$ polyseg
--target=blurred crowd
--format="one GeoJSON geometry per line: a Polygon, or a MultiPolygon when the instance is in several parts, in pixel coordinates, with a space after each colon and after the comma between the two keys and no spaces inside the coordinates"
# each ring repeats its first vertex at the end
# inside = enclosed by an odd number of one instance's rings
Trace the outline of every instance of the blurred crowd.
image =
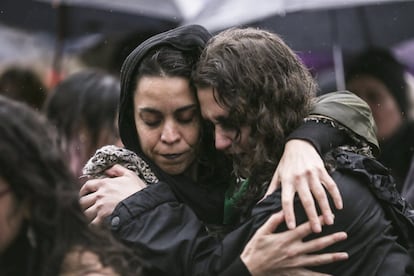
{"type": "MultiPolygon", "coordinates": [[[[58,129],[62,139],[61,143],[67,155],[67,159],[74,173],[80,178],[82,167],[97,149],[106,144],[120,144],[116,125],[117,107],[117,100],[119,96],[119,83],[116,71],[120,69],[121,60],[125,57],[125,53],[118,53],[119,57],[118,65],[111,67],[94,67],[86,65],[80,66],[64,75],[59,76],[59,84],[52,87],[49,81],[48,75],[42,75],[29,64],[8,64],[6,68],[2,69],[0,76],[0,90],[2,95],[25,103],[39,112],[44,113],[58,129]]],[[[352,56],[345,61],[346,89],[354,93],[366,101],[370,107],[374,117],[377,129],[377,136],[381,149],[379,160],[387,166],[397,181],[398,190],[406,194],[410,186],[410,182],[413,177],[410,172],[411,162],[414,146],[413,120],[414,116],[414,78],[410,71],[387,49],[373,48],[352,56]]],[[[407,195],[412,200],[414,195],[407,195]]]]}
{"type": "MultiPolygon", "coordinates": [[[[65,273],[65,267],[76,267],[77,257],[85,261],[80,269],[99,271],[104,275],[141,275],[143,262],[139,256],[151,257],[132,250],[110,237],[110,233],[89,227],[78,203],[78,192],[87,180],[82,170],[89,159],[93,157],[96,151],[106,145],[123,146],[118,128],[120,107],[121,87],[119,72],[124,59],[140,41],[133,40],[134,47],[118,49],[117,60],[111,68],[80,64],[69,70],[62,69],[52,83],[48,74],[39,74],[38,64],[9,63],[0,68],[0,108],[1,124],[7,120],[11,121],[9,128],[15,131],[8,142],[16,147],[15,152],[6,150],[0,144],[1,155],[28,155],[20,158],[8,156],[11,163],[20,164],[20,169],[0,176],[0,206],[3,206],[4,195],[10,190],[9,185],[22,185],[14,191],[17,206],[26,206],[12,216],[19,216],[19,223],[27,219],[33,223],[23,225],[17,234],[4,244],[0,244],[0,255],[12,244],[23,242],[20,233],[31,233],[32,227],[41,229],[45,233],[61,233],[44,241],[50,245],[43,247],[29,243],[17,245],[18,249],[33,250],[40,247],[44,252],[39,257],[46,252],[51,254],[52,260],[65,264],[60,268],[63,275],[75,275],[65,273]],[[67,243],[62,243],[61,248],[50,246],[65,235],[67,243]],[[46,196],[37,190],[42,188],[52,191],[53,196],[46,196]],[[13,176],[6,178],[13,173],[26,175],[12,183],[13,176]],[[113,258],[114,253],[129,259],[129,263],[125,265],[122,259],[113,258]],[[41,201],[56,202],[50,207],[43,206],[41,201]],[[52,212],[55,221],[43,221],[49,219],[48,212],[52,212]],[[45,151],[31,157],[29,152],[45,151]],[[73,244],[83,244],[84,248],[77,246],[74,250],[73,244]],[[13,139],[23,143],[11,143],[13,139]],[[103,239],[107,242],[99,244],[103,239]]],[[[404,65],[388,49],[370,48],[354,55],[344,62],[346,89],[363,99],[369,106],[375,121],[376,133],[380,151],[376,158],[384,165],[395,180],[395,188],[409,203],[414,204],[414,78],[404,65]]],[[[24,269],[36,269],[42,259],[31,259],[26,262],[31,266],[1,275],[31,275],[24,269]]],[[[159,114],[150,110],[146,116],[156,126],[159,114]]],[[[0,243],[3,237],[5,221],[0,221],[0,243]]],[[[20,255],[16,252],[8,252],[8,262],[20,255]]],[[[40,271],[44,273],[58,269],[51,267],[40,271]]],[[[181,116],[187,120],[189,110],[181,116]]],[[[0,212],[0,219],[9,219],[0,212]]],[[[5,258],[0,261],[0,268],[5,262],[5,258]]],[[[46,68],[41,72],[52,72],[46,68]]],[[[37,237],[36,243],[43,239],[37,237]]],[[[141,142],[146,139],[140,137],[141,142]]]]}

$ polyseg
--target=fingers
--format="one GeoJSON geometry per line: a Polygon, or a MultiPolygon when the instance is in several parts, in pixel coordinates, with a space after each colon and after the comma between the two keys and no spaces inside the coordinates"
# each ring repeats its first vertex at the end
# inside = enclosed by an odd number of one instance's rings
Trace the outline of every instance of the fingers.
{"type": "MultiPolygon", "coordinates": [[[[312,233],[312,229],[311,224],[309,221],[303,223],[296,228],[292,230],[283,233],[287,236],[286,239],[289,240],[301,240],[307,236],[312,233]]],[[[323,224],[323,217],[319,215],[318,219],[321,224],[323,224]]]]}
{"type": "Polygon", "coordinates": [[[323,249],[337,242],[347,239],[347,234],[344,232],[338,232],[332,234],[314,239],[303,243],[303,253],[308,253],[318,251],[323,249]]]}
{"type": "Polygon", "coordinates": [[[92,206],[84,210],[84,212],[83,212],[88,221],[89,222],[93,221],[97,216],[97,212],[98,212],[96,207],[97,206],[93,205],[92,206]]]}
{"type": "Polygon", "coordinates": [[[323,171],[322,180],[322,182],[326,189],[329,193],[333,200],[336,208],[338,209],[342,209],[343,208],[343,204],[342,197],[336,184],[329,174],[325,171],[323,171]]]}
{"type": "Polygon", "coordinates": [[[305,276],[305,275],[308,276],[331,276],[331,274],[328,274],[316,272],[308,270],[302,274],[301,274],[298,273],[293,275],[298,276],[302,275],[305,276]]]}
{"type": "MultiPolygon", "coordinates": [[[[318,233],[322,231],[320,220],[319,221],[314,201],[314,199],[308,185],[303,182],[299,185],[298,190],[298,194],[304,209],[306,213],[312,228],[313,232],[318,233]]],[[[314,178],[310,177],[309,179],[308,177],[310,183],[314,182],[315,180],[314,178]]],[[[312,185],[314,184],[309,184],[312,185]]]]}
{"type": "Polygon", "coordinates": [[[330,274],[326,274],[312,271],[307,269],[299,268],[287,268],[289,269],[284,269],[284,270],[279,272],[278,274],[285,276],[290,276],[288,275],[297,276],[330,276],[330,274]]]}
{"type": "Polygon", "coordinates": [[[81,197],[79,200],[80,205],[83,211],[89,208],[93,205],[95,204],[96,200],[96,195],[93,193],[91,193],[81,197]]]}
{"type": "Polygon", "coordinates": [[[311,222],[313,231],[317,233],[321,232],[321,225],[318,218],[318,215],[315,204],[316,200],[324,216],[325,225],[326,224],[330,225],[333,224],[333,216],[326,193],[319,179],[318,175],[309,172],[307,177],[308,185],[304,184],[298,189],[298,193],[306,213],[310,222],[311,222]]]}
{"type": "Polygon", "coordinates": [[[279,179],[279,175],[278,170],[277,168],[276,171],[274,175],[266,192],[263,198],[261,199],[263,199],[274,192],[275,191],[279,188],[281,183],[279,179]]]}
{"type": "Polygon", "coordinates": [[[116,177],[124,175],[125,173],[129,171],[129,170],[122,166],[118,164],[115,164],[115,165],[105,171],[105,174],[110,177],[116,177]]]}
{"type": "Polygon", "coordinates": [[[103,220],[102,219],[100,216],[96,216],[90,223],[90,224],[95,225],[101,225],[103,220]]]}
{"type": "Polygon", "coordinates": [[[339,191],[334,181],[324,169],[320,174],[321,183],[319,179],[316,179],[311,185],[312,192],[315,199],[317,201],[321,211],[324,218],[325,224],[330,225],[334,224],[334,216],[329,203],[326,191],[322,188],[325,186],[332,197],[334,201],[335,207],[339,207],[342,208],[342,199],[339,191]]]}
{"type": "MultiPolygon", "coordinates": [[[[318,233],[322,230],[321,225],[317,219],[318,215],[316,208],[315,201],[317,202],[323,215],[325,224],[332,225],[334,221],[334,216],[329,203],[327,194],[323,186],[327,187],[328,191],[333,198],[336,206],[342,207],[342,199],[336,184],[326,171],[322,170],[320,174],[321,176],[309,172],[306,177],[301,177],[296,180],[297,182],[296,186],[298,195],[302,203],[303,207],[312,226],[313,232],[318,233]],[[321,183],[321,179],[326,182],[321,183]]],[[[293,229],[295,226],[295,219],[293,203],[294,193],[292,190],[293,185],[286,185],[284,190],[282,190],[282,206],[285,213],[286,222],[289,229],[293,229]]]]}
{"type": "Polygon", "coordinates": [[[296,226],[296,222],[294,210],[294,197],[295,193],[293,185],[286,185],[282,190],[281,197],[281,201],[283,212],[284,210],[286,224],[289,229],[294,229],[296,226]]]}
{"type": "Polygon", "coordinates": [[[99,186],[99,180],[97,179],[92,179],[94,180],[89,180],[84,184],[82,186],[79,192],[79,196],[81,197],[90,193],[92,193],[98,190],[99,186]]]}
{"type": "MultiPolygon", "coordinates": [[[[91,224],[100,225],[103,221],[103,219],[110,215],[112,213],[110,209],[105,206],[105,203],[101,201],[103,200],[98,200],[95,195],[96,194],[92,194],[94,197],[93,202],[95,202],[83,211],[83,212],[87,219],[91,224]]],[[[87,197],[90,195],[86,196],[87,197]]]]}
{"type": "MultiPolygon", "coordinates": [[[[311,182],[310,186],[312,190],[312,193],[320,208],[323,216],[324,217],[324,221],[326,225],[332,225],[333,223],[334,216],[331,209],[328,199],[327,195],[321,183],[316,179],[311,182]]],[[[307,212],[308,216],[309,218],[309,214],[307,212]]]]}
{"type": "Polygon", "coordinates": [[[318,266],[348,259],[348,254],[345,252],[336,252],[334,253],[330,253],[311,255],[301,255],[296,258],[292,259],[292,260],[289,265],[290,266],[295,267],[314,266],[318,266]]]}
{"type": "Polygon", "coordinates": [[[284,216],[283,211],[278,211],[280,212],[276,213],[269,217],[269,218],[256,232],[256,234],[261,234],[265,235],[266,234],[270,234],[274,232],[277,228],[283,221],[284,220],[284,216]]]}

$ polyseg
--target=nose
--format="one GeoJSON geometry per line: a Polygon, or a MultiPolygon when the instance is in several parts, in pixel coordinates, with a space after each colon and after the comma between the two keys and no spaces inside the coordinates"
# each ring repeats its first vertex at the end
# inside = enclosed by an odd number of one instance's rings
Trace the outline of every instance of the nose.
{"type": "Polygon", "coordinates": [[[166,122],[164,125],[161,135],[161,141],[165,143],[170,144],[174,143],[180,140],[181,136],[179,131],[176,125],[172,122],[166,122]]]}
{"type": "Polygon", "coordinates": [[[228,149],[231,145],[232,143],[232,139],[223,131],[220,128],[216,127],[215,130],[215,146],[217,150],[224,150],[228,149]]]}

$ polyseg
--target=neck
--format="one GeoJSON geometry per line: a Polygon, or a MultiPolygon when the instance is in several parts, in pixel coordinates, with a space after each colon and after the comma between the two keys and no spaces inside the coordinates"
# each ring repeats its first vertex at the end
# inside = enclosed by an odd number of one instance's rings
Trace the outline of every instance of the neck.
{"type": "Polygon", "coordinates": [[[196,182],[198,179],[198,169],[197,162],[193,162],[191,166],[190,165],[188,169],[182,174],[184,175],[192,180],[196,182]]]}

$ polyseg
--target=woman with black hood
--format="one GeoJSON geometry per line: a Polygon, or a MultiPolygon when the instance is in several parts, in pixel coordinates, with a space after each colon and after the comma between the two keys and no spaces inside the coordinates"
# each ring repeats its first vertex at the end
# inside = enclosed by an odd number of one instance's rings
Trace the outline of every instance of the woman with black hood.
{"type": "MultiPolygon", "coordinates": [[[[101,189],[109,179],[88,181],[79,193],[84,196],[81,200],[86,215],[93,221],[103,209],[106,216],[110,214],[109,222],[115,235],[125,242],[144,247],[151,256],[155,264],[165,271],[173,274],[192,275],[199,272],[217,274],[232,264],[242,265],[239,260],[234,262],[241,252],[235,251],[230,255],[219,254],[206,261],[201,248],[207,249],[217,245],[217,241],[201,235],[204,230],[198,219],[209,225],[222,225],[227,216],[232,217],[231,208],[226,208],[228,201],[224,202],[224,195],[231,181],[231,165],[226,158],[215,150],[211,128],[200,120],[193,87],[190,81],[192,65],[183,76],[179,69],[184,64],[194,64],[210,35],[205,29],[199,26],[185,26],[153,37],[138,46],[128,57],[121,72],[121,100],[119,120],[120,134],[126,148],[135,152],[147,163],[152,171],[160,181],[139,192],[142,187],[133,187],[130,191],[123,194],[118,201],[109,208],[103,203],[101,189]],[[143,146],[154,130],[161,126],[167,130],[158,134],[161,143],[174,143],[180,129],[192,125],[201,130],[196,136],[186,140],[187,145],[178,152],[162,152],[156,147],[143,146]],[[177,102],[178,87],[187,91],[187,100],[182,107],[175,109],[170,107],[160,110],[152,107],[164,101],[166,105],[177,102]],[[179,170],[174,170],[186,154],[191,151],[193,157],[191,165],[179,170]],[[165,261],[168,255],[180,249],[183,254],[170,256],[175,262],[165,261]],[[154,95],[163,90],[168,98],[154,95]],[[186,86],[176,78],[188,80],[186,86]],[[143,104],[142,95],[146,95],[146,102],[152,104],[143,104]],[[187,207],[179,203],[185,203],[194,211],[197,217],[187,207]],[[159,80],[163,78],[170,80],[169,84],[159,80]],[[223,214],[223,209],[230,210],[227,214],[223,214]],[[142,225],[144,218],[151,218],[142,225]],[[122,200],[113,213],[113,208],[122,200]],[[163,236],[161,232],[170,232],[163,236]],[[190,172],[189,167],[196,170],[190,172]]],[[[328,136],[326,130],[333,134],[335,142],[353,141],[349,136],[344,137],[343,132],[331,127],[329,120],[325,118],[310,120],[307,124],[307,129],[319,126],[316,134],[312,132],[308,140],[313,141],[321,132],[328,136]]],[[[232,251],[232,236],[236,238],[241,235],[250,235],[250,229],[242,228],[227,236],[222,247],[225,252],[232,251]]],[[[120,169],[113,168],[105,172],[110,176],[118,176],[118,180],[122,186],[111,191],[112,196],[118,190],[125,190],[127,184],[121,181],[121,177],[129,177],[120,169]]],[[[370,122],[369,112],[365,114],[353,114],[364,118],[360,122],[370,122]]],[[[332,141],[317,147],[323,152],[332,141]]],[[[328,191],[335,196],[335,190],[327,186],[328,191]]],[[[367,136],[365,132],[357,132],[356,136],[367,136]]],[[[322,177],[322,180],[326,186],[330,182],[322,177]]],[[[343,97],[350,97],[349,93],[344,92],[343,97]]],[[[370,141],[375,145],[375,139],[370,141]]],[[[230,222],[229,226],[234,227],[230,222]]]]}

